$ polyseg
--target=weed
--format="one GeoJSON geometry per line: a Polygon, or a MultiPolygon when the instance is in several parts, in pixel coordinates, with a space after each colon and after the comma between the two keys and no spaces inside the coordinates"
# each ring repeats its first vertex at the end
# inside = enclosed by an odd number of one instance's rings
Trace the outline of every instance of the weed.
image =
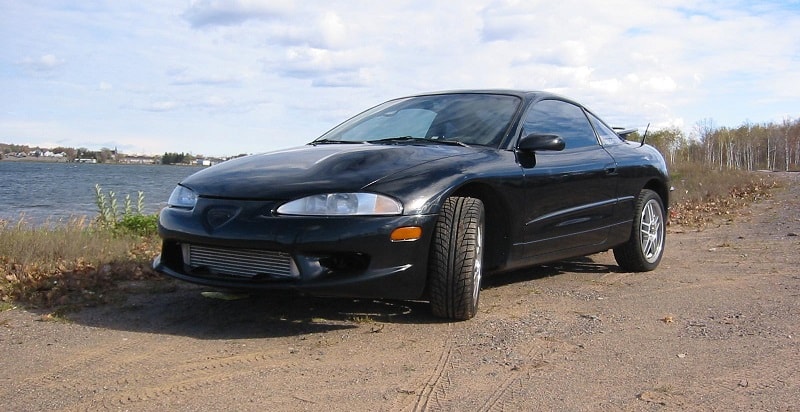
{"type": "Polygon", "coordinates": [[[65,316],[70,312],[77,310],[77,308],[69,307],[61,307],[56,310],[50,313],[45,314],[40,317],[39,321],[45,322],[66,323],[71,323],[71,321],[65,316]]]}
{"type": "Polygon", "coordinates": [[[351,318],[351,322],[352,321],[359,324],[366,324],[375,323],[375,321],[371,316],[367,315],[356,315],[351,318]]]}
{"type": "Polygon", "coordinates": [[[148,215],[144,213],[144,194],[141,190],[137,192],[136,210],[134,210],[131,198],[129,194],[126,195],[123,204],[123,212],[120,214],[118,207],[117,197],[115,192],[111,191],[106,195],[99,184],[95,184],[95,202],[98,209],[97,224],[105,229],[109,229],[117,233],[130,234],[142,236],[151,236],[156,234],[157,230],[157,222],[158,218],[157,214],[150,214],[148,215]]]}

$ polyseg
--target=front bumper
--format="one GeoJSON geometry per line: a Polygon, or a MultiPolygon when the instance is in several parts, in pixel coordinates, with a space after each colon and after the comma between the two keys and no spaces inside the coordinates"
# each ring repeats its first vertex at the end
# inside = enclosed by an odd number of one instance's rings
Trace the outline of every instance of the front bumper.
{"type": "Polygon", "coordinates": [[[271,212],[273,206],[263,202],[201,199],[192,211],[172,208],[162,210],[159,220],[159,233],[163,240],[162,252],[153,262],[154,269],[169,276],[194,283],[223,288],[273,290],[293,290],[314,295],[398,299],[417,299],[423,297],[425,291],[429,246],[436,215],[400,216],[322,217],[275,216],[271,212]],[[422,226],[422,237],[414,241],[391,242],[390,235],[393,230],[405,226],[422,226]],[[279,259],[277,266],[287,265],[287,270],[270,271],[270,259],[249,265],[252,256],[279,259]],[[196,250],[210,253],[213,257],[206,259],[194,254],[196,250]],[[225,256],[232,256],[235,261],[228,266],[225,256]]]}

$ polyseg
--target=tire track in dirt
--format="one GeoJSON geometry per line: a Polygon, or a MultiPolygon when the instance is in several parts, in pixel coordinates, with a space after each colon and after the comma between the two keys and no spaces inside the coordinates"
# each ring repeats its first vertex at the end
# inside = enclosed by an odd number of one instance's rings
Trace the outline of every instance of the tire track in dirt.
{"type": "Polygon", "coordinates": [[[108,395],[100,394],[75,406],[72,410],[91,411],[100,409],[111,410],[131,407],[142,402],[152,402],[162,398],[183,394],[191,391],[195,391],[207,386],[217,384],[262,370],[261,366],[272,368],[279,367],[274,356],[269,353],[246,353],[246,354],[223,356],[205,359],[198,361],[193,360],[177,365],[162,365],[155,369],[151,369],[138,376],[120,378],[119,382],[124,383],[122,390],[112,392],[108,395]]]}
{"type": "Polygon", "coordinates": [[[408,386],[415,388],[410,390],[406,389],[397,389],[398,395],[392,403],[383,410],[390,411],[412,411],[417,412],[441,410],[441,406],[448,395],[447,386],[453,384],[448,379],[443,386],[442,381],[446,374],[446,369],[450,366],[454,347],[454,339],[452,335],[452,324],[448,324],[441,347],[436,364],[431,371],[427,368],[425,377],[411,381],[408,386]]]}
{"type": "Polygon", "coordinates": [[[278,360],[275,350],[264,352],[237,354],[208,354],[203,348],[192,351],[175,352],[175,343],[163,342],[153,345],[146,340],[123,339],[119,340],[105,340],[84,346],[78,351],[59,354],[59,363],[47,372],[25,377],[17,387],[29,389],[16,393],[17,402],[21,401],[33,406],[38,405],[40,393],[47,393],[55,399],[61,399],[67,410],[113,410],[126,409],[141,402],[156,401],[160,398],[178,395],[231,379],[238,376],[257,372],[266,368],[274,368],[288,365],[287,361],[278,360]],[[93,371],[89,380],[85,375],[86,370],[93,371]]]}
{"type": "Polygon", "coordinates": [[[522,367],[508,372],[500,385],[485,400],[477,410],[484,411],[522,410],[530,408],[525,397],[530,389],[536,386],[527,383],[533,382],[532,371],[556,364],[555,357],[562,356],[564,352],[576,352],[580,347],[554,338],[543,338],[544,344],[540,344],[535,341],[529,341],[523,346],[519,348],[525,355],[526,364],[522,367]]]}
{"type": "Polygon", "coordinates": [[[56,370],[34,376],[23,378],[24,385],[49,385],[60,386],[63,382],[65,375],[69,375],[71,371],[82,370],[92,367],[98,363],[111,358],[115,358],[129,350],[133,346],[133,342],[129,341],[123,341],[123,343],[118,342],[114,344],[105,344],[99,347],[83,348],[75,353],[67,355],[63,355],[59,358],[58,367],[56,370]]]}
{"type": "MultiPolygon", "coordinates": [[[[93,379],[101,385],[113,382],[115,374],[130,365],[152,356],[158,357],[166,354],[166,350],[137,356],[126,355],[134,347],[136,342],[128,340],[108,342],[99,345],[87,346],[78,351],[68,354],[60,354],[57,368],[46,373],[25,377],[18,388],[33,388],[53,394],[58,398],[65,399],[74,398],[76,393],[89,393],[92,389],[87,387],[87,382],[81,376],[82,371],[93,370],[93,379]]],[[[36,397],[36,393],[29,393],[31,397],[36,397]]],[[[35,400],[31,398],[31,404],[35,406],[35,400]]],[[[26,393],[17,396],[25,397],[26,393]]]]}
{"type": "Polygon", "coordinates": [[[451,360],[453,349],[453,339],[448,339],[445,344],[442,352],[435,368],[428,380],[421,389],[413,409],[415,412],[419,411],[438,410],[443,400],[447,396],[446,387],[441,385],[442,378],[445,376],[445,370],[449,365],[451,360]],[[431,406],[431,400],[435,401],[431,406]]]}

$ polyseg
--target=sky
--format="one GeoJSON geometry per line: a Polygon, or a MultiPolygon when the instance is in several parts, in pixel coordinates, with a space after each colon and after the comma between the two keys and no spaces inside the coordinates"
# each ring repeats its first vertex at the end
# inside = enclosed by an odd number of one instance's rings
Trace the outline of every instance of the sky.
{"type": "Polygon", "coordinates": [[[639,1],[440,0],[349,1],[249,0],[152,0],[116,1],[0,0],[0,142],[47,147],[115,148],[126,154],[190,153],[195,155],[222,156],[263,152],[305,144],[347,118],[391,98],[430,91],[483,88],[503,88],[553,91],[583,103],[613,126],[659,129],[674,126],[691,135],[699,122],[710,122],[716,127],[773,122],[800,117],[800,1],[683,0],[639,1]]]}

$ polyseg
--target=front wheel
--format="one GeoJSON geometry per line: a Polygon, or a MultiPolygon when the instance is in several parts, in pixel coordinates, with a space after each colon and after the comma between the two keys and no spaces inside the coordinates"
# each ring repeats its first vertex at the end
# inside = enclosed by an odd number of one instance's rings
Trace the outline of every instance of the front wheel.
{"type": "Polygon", "coordinates": [[[428,287],[432,312],[436,316],[458,320],[466,320],[475,316],[478,304],[482,276],[483,244],[485,214],[483,203],[478,199],[463,197],[452,197],[445,200],[434,230],[429,260],[429,270],[428,287]]]}
{"type": "Polygon", "coordinates": [[[627,271],[640,272],[653,270],[658,266],[663,254],[665,242],[665,223],[663,202],[657,193],[648,189],[643,189],[640,193],[636,203],[634,219],[631,235],[627,242],[613,249],[615,258],[620,268],[627,271]]]}

